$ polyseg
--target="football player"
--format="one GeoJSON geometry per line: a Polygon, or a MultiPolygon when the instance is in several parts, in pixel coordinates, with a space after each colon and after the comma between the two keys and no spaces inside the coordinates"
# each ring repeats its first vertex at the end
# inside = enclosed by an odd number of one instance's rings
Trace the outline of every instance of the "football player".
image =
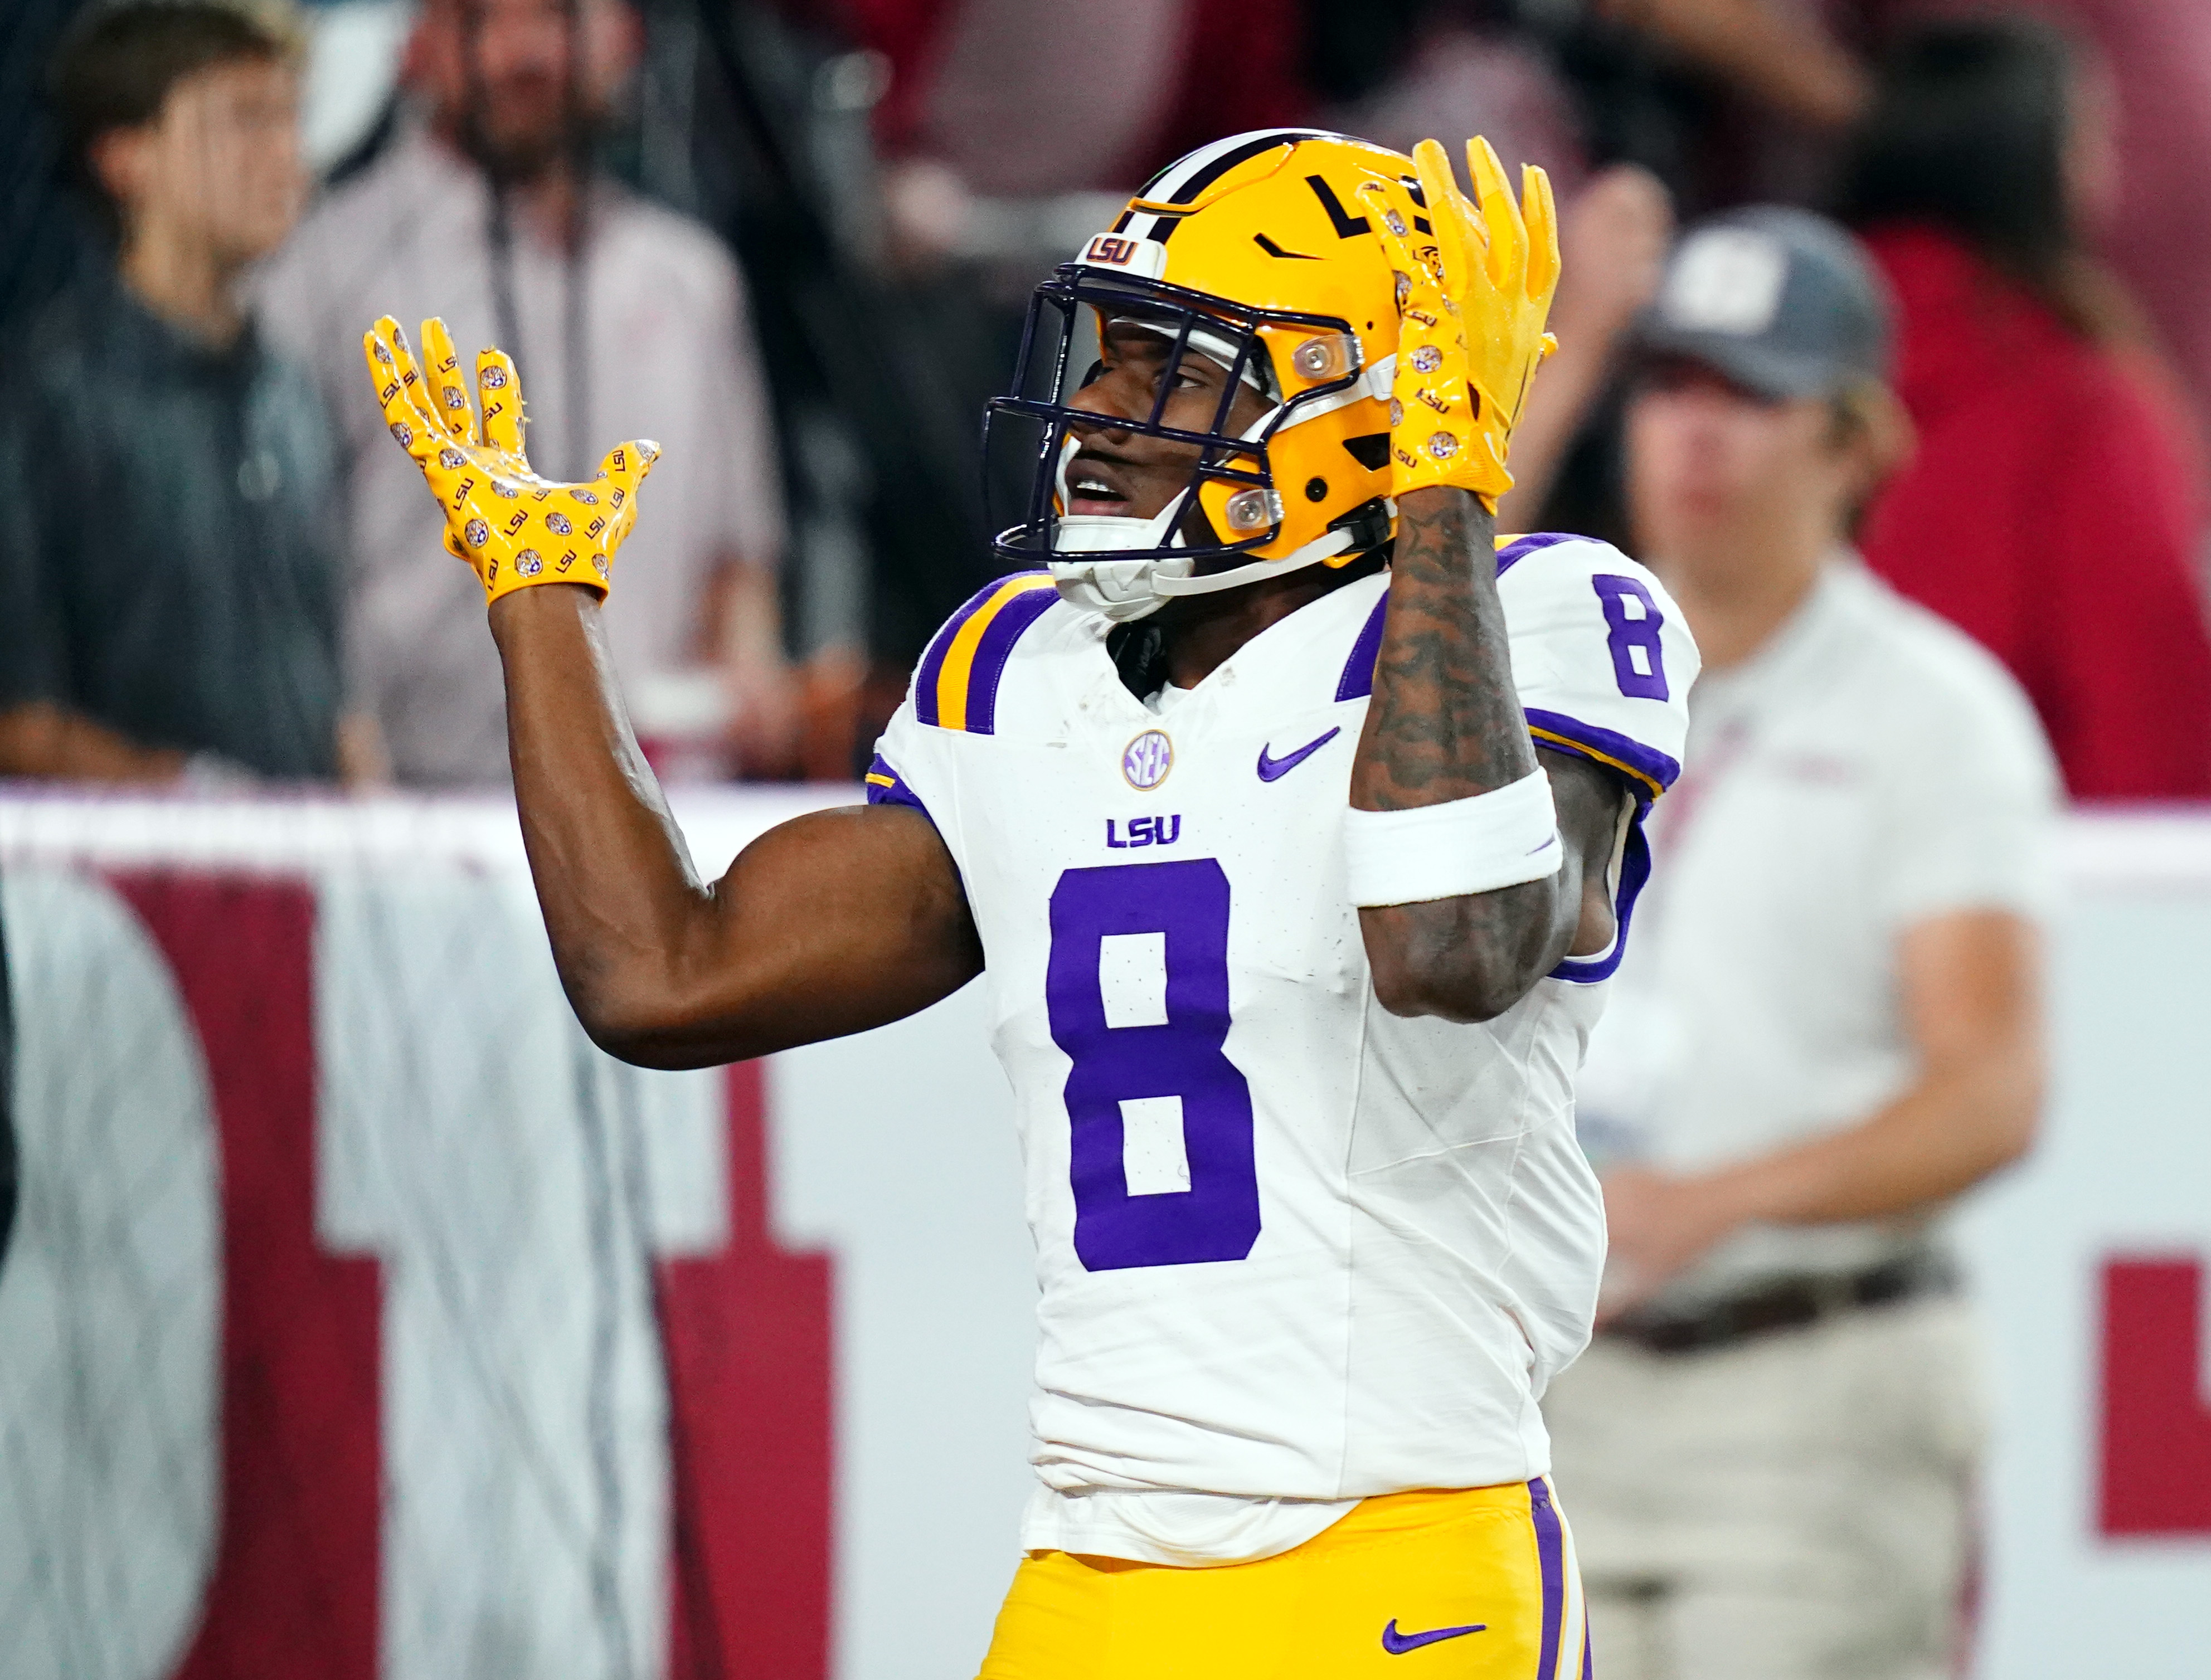
{"type": "Polygon", "coordinates": [[[513,366],[495,351],[478,358],[481,429],[443,326],[425,323],[426,369],[387,317],[366,341],[387,417],[449,511],[449,544],[485,582],[506,679],[513,772],[531,864],[566,992],[591,1036],[625,1060],[675,1068],[749,1057],[897,1020],[982,976],[1018,1112],[1043,1299],[1025,1550],[981,1673],[990,1680],[1396,1675],[1405,1656],[1434,1676],[1572,1677],[1589,1670],[1577,1577],[1536,1400],[1588,1338],[1604,1242],[1600,1197],[1572,1134],[1572,1080],[1648,865],[1640,819],[1675,776],[1696,652],[1656,578],[1605,545],[1559,535],[1493,539],[1510,433],[1539,360],[1558,263],[1548,181],[1526,169],[1517,201],[1486,142],[1469,144],[1470,198],[1433,141],[1410,159],[1337,136],[1281,130],[1223,139],[1173,164],[1035,296],[1015,383],[990,423],[1032,429],[1036,480],[1025,518],[997,541],[1015,571],[965,604],[930,644],[867,777],[868,806],[806,816],[764,835],[714,884],[700,880],[633,742],[609,676],[597,606],[653,448],[621,446],[590,485],[546,484],[523,460],[513,366]]]}

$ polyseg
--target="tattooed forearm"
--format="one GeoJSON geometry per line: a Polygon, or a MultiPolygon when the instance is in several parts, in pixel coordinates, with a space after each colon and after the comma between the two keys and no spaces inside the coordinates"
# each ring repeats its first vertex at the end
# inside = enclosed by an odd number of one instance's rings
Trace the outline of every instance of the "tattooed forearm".
{"type": "Polygon", "coordinates": [[[1445,488],[1410,492],[1401,503],[1386,619],[1372,700],[1354,768],[1352,803],[1367,810],[1398,810],[1436,804],[1487,792],[1526,777],[1537,764],[1512,683],[1506,630],[1495,582],[1493,514],[1467,492],[1445,488]]]}
{"type": "MultiPolygon", "coordinates": [[[[1377,811],[1410,809],[1479,795],[1521,779],[1540,766],[1512,681],[1507,632],[1494,578],[1493,517],[1474,495],[1455,489],[1421,489],[1402,498],[1384,631],[1368,713],[1354,764],[1351,794],[1354,807],[1377,811]]],[[[1583,919],[1584,874],[1602,884],[1619,796],[1608,775],[1583,762],[1545,752],[1566,843],[1564,867],[1554,877],[1482,894],[1360,910],[1361,927],[1378,996],[1393,1012],[1484,1020],[1509,1007],[1565,955],[1583,919]]]]}

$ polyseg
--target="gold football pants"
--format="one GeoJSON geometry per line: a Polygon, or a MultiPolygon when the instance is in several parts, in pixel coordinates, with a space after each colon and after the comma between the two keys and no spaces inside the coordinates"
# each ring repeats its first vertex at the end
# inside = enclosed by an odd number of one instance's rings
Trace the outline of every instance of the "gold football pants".
{"type": "Polygon", "coordinates": [[[1204,1568],[1176,1568],[1053,1551],[1031,1553],[1019,1567],[978,1680],[1582,1680],[1590,1674],[1583,1603],[1571,1535],[1545,1479],[1463,1490],[1405,1493],[1368,1499],[1320,1535],[1285,1554],[1251,1562],[1204,1568]]]}

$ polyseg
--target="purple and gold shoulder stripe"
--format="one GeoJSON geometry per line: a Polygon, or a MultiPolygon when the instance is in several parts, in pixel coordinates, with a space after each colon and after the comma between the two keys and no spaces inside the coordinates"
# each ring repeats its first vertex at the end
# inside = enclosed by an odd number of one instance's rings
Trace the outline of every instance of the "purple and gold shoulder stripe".
{"type": "Polygon", "coordinates": [[[923,802],[885,758],[879,754],[875,756],[863,779],[867,803],[873,805],[888,803],[906,805],[927,813],[923,802]]]}
{"type": "Polygon", "coordinates": [[[1607,765],[1626,777],[1645,802],[1662,795],[1679,777],[1681,767],[1676,758],[1626,734],[1554,710],[1529,707],[1523,710],[1531,735],[1537,743],[1607,765]]]}
{"type": "Polygon", "coordinates": [[[924,656],[913,684],[916,714],[921,723],[985,735],[995,733],[995,706],[1003,672],[1020,637],[1059,599],[1048,571],[1015,573],[978,591],[940,630],[924,656]]]}

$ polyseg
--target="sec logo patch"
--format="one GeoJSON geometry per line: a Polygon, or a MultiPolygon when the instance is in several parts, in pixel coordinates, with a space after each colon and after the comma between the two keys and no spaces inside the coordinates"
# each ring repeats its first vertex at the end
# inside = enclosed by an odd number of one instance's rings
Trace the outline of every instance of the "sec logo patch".
{"type": "Polygon", "coordinates": [[[1155,788],[1164,781],[1172,766],[1173,752],[1169,736],[1159,730],[1148,730],[1135,737],[1124,750],[1121,761],[1124,778],[1133,789],[1147,791],[1155,788]]]}

